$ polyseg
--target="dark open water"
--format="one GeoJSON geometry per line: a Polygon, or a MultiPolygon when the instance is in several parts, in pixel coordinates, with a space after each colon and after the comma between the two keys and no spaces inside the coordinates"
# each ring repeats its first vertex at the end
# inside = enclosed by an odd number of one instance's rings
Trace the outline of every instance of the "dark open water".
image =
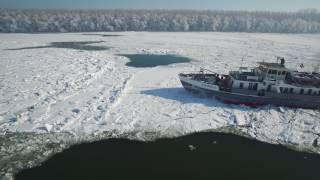
{"type": "Polygon", "coordinates": [[[129,62],[125,65],[138,68],[142,68],[153,67],[162,65],[167,65],[179,63],[186,63],[191,61],[191,59],[187,57],[172,55],[165,55],[147,54],[123,54],[120,56],[124,56],[128,58],[129,58],[130,62],[129,62]]]}
{"type": "Polygon", "coordinates": [[[261,180],[281,179],[300,180],[320,180],[320,155],[297,152],[281,146],[267,144],[233,135],[214,133],[199,133],[173,139],[161,139],[154,142],[146,142],[132,141],[124,139],[113,139],[73,146],[61,153],[54,156],[44,163],[42,166],[22,171],[15,178],[19,180],[41,180],[74,179],[80,180],[97,179],[115,179],[119,180],[138,179],[158,180],[177,179],[194,179],[199,180],[204,179],[231,180],[235,179],[244,180],[252,179],[261,180]]]}

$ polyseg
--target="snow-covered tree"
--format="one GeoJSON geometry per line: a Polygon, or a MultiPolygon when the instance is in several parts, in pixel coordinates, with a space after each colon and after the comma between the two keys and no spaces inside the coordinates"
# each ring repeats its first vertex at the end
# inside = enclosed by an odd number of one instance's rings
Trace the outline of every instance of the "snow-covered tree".
{"type": "Polygon", "coordinates": [[[68,32],[101,31],[218,31],[251,32],[302,33],[320,33],[320,11],[313,9],[308,9],[295,12],[258,12],[236,11],[226,11],[174,10],[18,10],[0,9],[0,32],[68,32]]]}

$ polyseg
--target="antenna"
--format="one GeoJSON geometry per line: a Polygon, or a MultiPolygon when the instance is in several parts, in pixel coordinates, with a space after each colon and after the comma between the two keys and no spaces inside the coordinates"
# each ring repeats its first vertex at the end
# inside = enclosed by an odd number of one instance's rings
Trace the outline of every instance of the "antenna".
{"type": "Polygon", "coordinates": [[[241,64],[239,69],[240,71],[241,73],[244,68],[243,67],[244,56],[242,56],[241,64]]]}
{"type": "Polygon", "coordinates": [[[320,71],[320,63],[318,64],[314,67],[314,73],[319,73],[320,71]]]}
{"type": "Polygon", "coordinates": [[[241,64],[241,68],[243,66],[244,56],[242,56],[241,64]]]}

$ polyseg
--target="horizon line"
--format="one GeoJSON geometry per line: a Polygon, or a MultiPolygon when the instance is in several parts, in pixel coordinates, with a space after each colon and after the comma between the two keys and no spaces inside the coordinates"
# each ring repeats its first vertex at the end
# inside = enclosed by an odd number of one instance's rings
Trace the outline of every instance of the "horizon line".
{"type": "Polygon", "coordinates": [[[136,11],[226,11],[245,12],[278,12],[295,13],[305,11],[314,11],[319,13],[320,9],[316,8],[304,8],[296,10],[286,10],[282,11],[278,10],[258,10],[260,9],[254,10],[234,9],[207,9],[197,8],[193,9],[187,8],[179,8],[175,9],[167,8],[73,8],[24,8],[0,8],[0,9],[9,10],[54,10],[73,11],[78,11],[76,10],[83,11],[99,11],[114,10],[131,11],[129,10],[136,11]]]}

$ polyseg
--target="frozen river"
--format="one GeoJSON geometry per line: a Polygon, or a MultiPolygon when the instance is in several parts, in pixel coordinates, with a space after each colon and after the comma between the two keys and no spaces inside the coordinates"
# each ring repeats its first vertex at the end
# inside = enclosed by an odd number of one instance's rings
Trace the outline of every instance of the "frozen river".
{"type": "Polygon", "coordinates": [[[257,108],[233,105],[226,105],[214,99],[207,99],[194,96],[183,90],[176,75],[180,72],[197,70],[201,67],[221,73],[244,66],[254,67],[257,61],[274,62],[276,56],[286,57],[288,68],[299,69],[302,62],[306,71],[311,71],[319,63],[320,35],[223,33],[172,33],[126,32],[108,35],[71,33],[49,34],[0,34],[0,129],[1,135],[0,163],[1,175],[9,177],[19,169],[36,165],[48,157],[72,144],[111,137],[128,137],[140,140],[151,140],[162,137],[175,137],[195,132],[206,131],[230,132],[274,144],[282,144],[291,148],[319,153],[320,119],[320,112],[316,110],[294,109],[281,107],[265,106],[257,108]],[[188,59],[180,63],[167,63],[152,67],[132,67],[128,55],[171,55],[188,59]]]}

